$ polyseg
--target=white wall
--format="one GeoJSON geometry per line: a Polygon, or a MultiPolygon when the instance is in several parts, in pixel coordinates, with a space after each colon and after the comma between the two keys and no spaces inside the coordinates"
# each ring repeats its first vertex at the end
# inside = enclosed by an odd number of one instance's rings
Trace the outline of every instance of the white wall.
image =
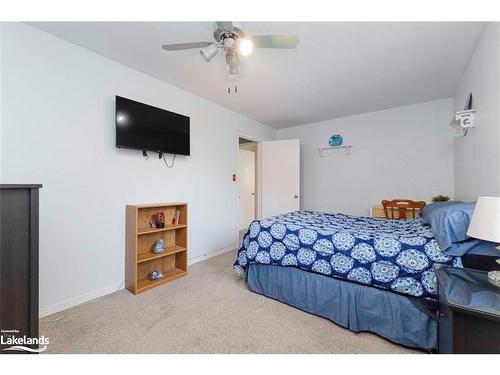
{"type": "Polygon", "coordinates": [[[453,167],[452,152],[452,135],[448,126],[452,112],[452,99],[443,99],[434,101],[295,127],[278,130],[277,139],[299,138],[301,143],[301,157],[302,175],[301,179],[302,209],[347,213],[357,215],[368,215],[370,208],[385,198],[405,198],[429,201],[432,196],[439,194],[452,195],[452,171],[453,167]],[[318,147],[327,147],[329,136],[338,133],[344,137],[344,144],[352,144],[351,155],[347,156],[341,151],[330,152],[328,156],[319,158],[318,147]]]}
{"type": "Polygon", "coordinates": [[[43,183],[40,195],[40,306],[43,313],[58,310],[119,288],[124,280],[125,204],[172,201],[187,201],[189,205],[189,258],[193,258],[236,247],[237,215],[237,185],[230,179],[237,169],[237,131],[264,139],[274,139],[275,130],[200,98],[24,24],[4,24],[3,35],[3,76],[2,183],[43,183]],[[120,95],[186,115],[191,116],[191,157],[178,157],[174,168],[168,170],[159,159],[144,160],[140,151],[115,149],[114,95],[120,95]]]}
{"type": "Polygon", "coordinates": [[[468,93],[472,91],[473,99],[473,106],[476,110],[476,128],[469,130],[467,137],[455,137],[454,144],[454,186],[456,199],[465,200],[476,200],[478,196],[500,196],[500,56],[500,23],[496,22],[488,25],[457,87],[454,97],[454,107],[456,111],[463,110],[468,93]]]}

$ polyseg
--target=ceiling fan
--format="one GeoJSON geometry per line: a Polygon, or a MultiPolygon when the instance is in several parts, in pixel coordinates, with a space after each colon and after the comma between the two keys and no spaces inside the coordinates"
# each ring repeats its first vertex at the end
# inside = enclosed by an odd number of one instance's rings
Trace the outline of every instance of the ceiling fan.
{"type": "Polygon", "coordinates": [[[297,35],[254,35],[256,36],[247,35],[239,28],[233,25],[232,22],[224,21],[215,22],[213,35],[215,40],[212,42],[206,41],[172,44],[167,44],[163,45],[163,49],[170,51],[175,51],[191,49],[200,49],[200,53],[207,62],[211,61],[220,48],[224,51],[229,77],[235,77],[239,75],[239,54],[246,56],[250,54],[254,48],[267,48],[294,49],[297,45],[299,40],[297,35]]]}

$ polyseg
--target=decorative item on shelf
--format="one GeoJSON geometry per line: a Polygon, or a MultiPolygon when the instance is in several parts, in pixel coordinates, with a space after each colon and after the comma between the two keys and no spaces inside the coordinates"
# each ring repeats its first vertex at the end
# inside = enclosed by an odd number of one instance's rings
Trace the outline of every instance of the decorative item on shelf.
{"type": "Polygon", "coordinates": [[[180,218],[180,210],[176,210],[174,215],[172,219],[172,224],[179,224],[180,218]]]}
{"type": "Polygon", "coordinates": [[[328,142],[330,147],[324,147],[318,148],[318,152],[320,157],[322,157],[322,158],[326,156],[327,152],[335,150],[344,150],[346,155],[350,155],[350,153],[352,145],[343,145],[343,137],[339,134],[335,134],[330,137],[328,142]]]}
{"type": "MultiPolygon", "coordinates": [[[[471,237],[496,243],[500,243],[500,197],[479,197],[477,201],[471,221],[466,234],[471,237]]],[[[493,284],[500,288],[500,271],[488,271],[488,280],[493,284]]],[[[495,261],[500,265],[500,258],[495,261]]],[[[496,249],[500,251],[500,245],[496,249]]]]}
{"type": "Polygon", "coordinates": [[[149,276],[149,280],[152,281],[158,280],[162,278],[163,278],[163,274],[159,271],[152,271],[149,276]]]}
{"type": "Polygon", "coordinates": [[[332,147],[337,147],[342,145],[343,141],[343,137],[339,134],[333,134],[329,139],[329,145],[332,147]]]}
{"type": "Polygon", "coordinates": [[[156,225],[156,220],[153,218],[152,217],[149,221],[149,224],[150,228],[154,228],[158,227],[156,225]]]}
{"type": "Polygon", "coordinates": [[[432,198],[432,202],[445,202],[450,200],[451,199],[447,196],[445,196],[440,194],[433,197],[432,198]]]}
{"type": "Polygon", "coordinates": [[[165,224],[165,217],[163,212],[157,212],[156,215],[156,227],[159,228],[164,228],[165,224]]]}
{"type": "Polygon", "coordinates": [[[153,250],[152,248],[153,253],[157,254],[161,253],[165,250],[164,245],[164,240],[162,239],[158,239],[153,246],[153,250]]]}
{"type": "Polygon", "coordinates": [[[472,108],[472,93],[469,93],[466,102],[465,106],[463,111],[457,111],[454,116],[449,125],[454,130],[454,136],[466,136],[469,128],[475,127],[474,121],[474,117],[476,110],[472,108]]]}

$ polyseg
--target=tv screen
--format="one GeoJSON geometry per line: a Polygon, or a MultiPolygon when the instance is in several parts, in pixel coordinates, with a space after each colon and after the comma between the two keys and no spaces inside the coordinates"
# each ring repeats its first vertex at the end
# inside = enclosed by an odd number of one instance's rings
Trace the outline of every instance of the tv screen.
{"type": "Polygon", "coordinates": [[[164,153],[183,155],[190,155],[190,118],[186,116],[151,106],[132,100],[118,96],[116,96],[116,147],[121,148],[127,148],[164,153]]]}

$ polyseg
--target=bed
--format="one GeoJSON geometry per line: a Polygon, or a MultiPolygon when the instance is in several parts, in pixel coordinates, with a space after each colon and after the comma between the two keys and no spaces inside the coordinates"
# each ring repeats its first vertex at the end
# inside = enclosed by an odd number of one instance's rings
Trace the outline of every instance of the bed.
{"type": "Polygon", "coordinates": [[[236,274],[246,278],[249,288],[253,291],[278,300],[308,312],[324,317],[356,332],[367,331],[375,333],[399,344],[429,350],[435,349],[437,345],[437,325],[435,313],[436,281],[433,267],[435,263],[461,267],[461,257],[446,255],[440,248],[434,237],[430,226],[425,224],[422,219],[408,220],[391,220],[307,211],[299,211],[253,221],[244,236],[233,267],[236,274]]]}

